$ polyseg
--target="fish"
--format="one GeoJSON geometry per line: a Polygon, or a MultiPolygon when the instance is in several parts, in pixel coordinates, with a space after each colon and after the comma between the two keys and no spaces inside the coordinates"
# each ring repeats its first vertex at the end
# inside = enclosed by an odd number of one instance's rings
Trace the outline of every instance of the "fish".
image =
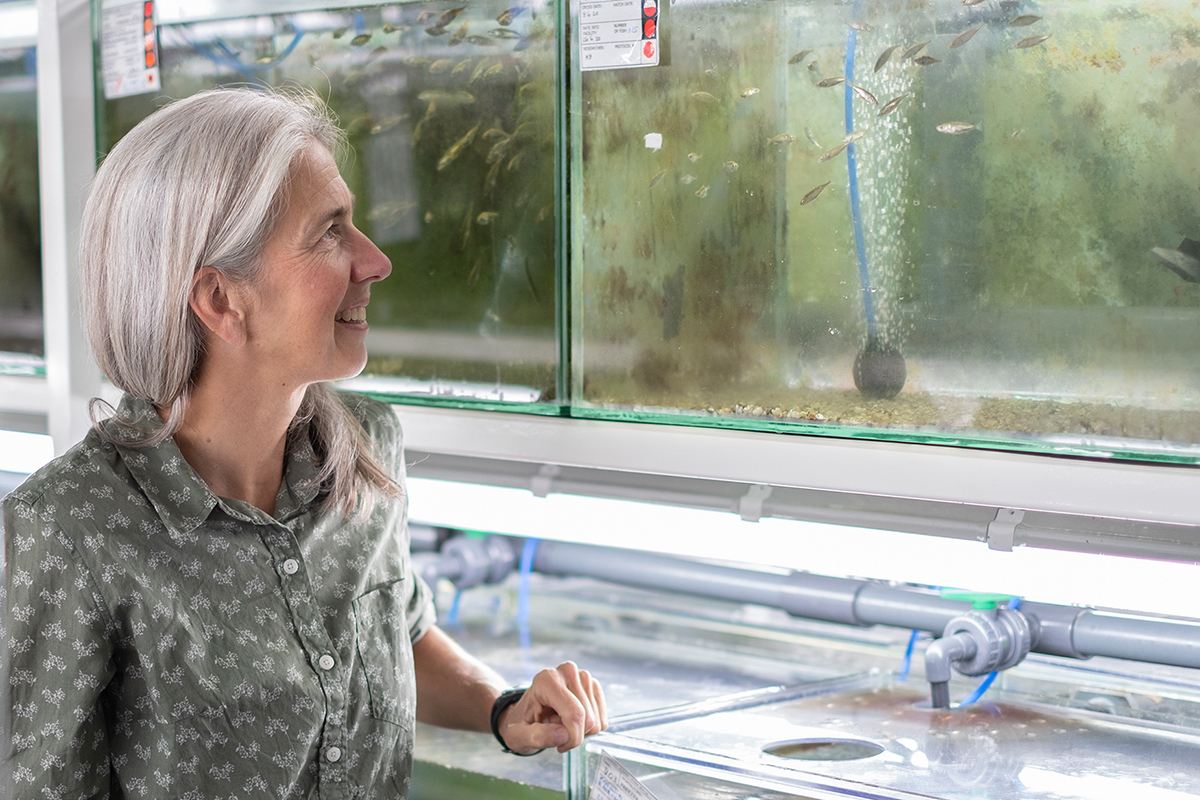
{"type": "Polygon", "coordinates": [[[483,71],[481,78],[485,79],[493,77],[504,71],[505,66],[503,62],[499,62],[489,67],[483,71]]]}
{"type": "Polygon", "coordinates": [[[429,67],[429,72],[432,74],[440,74],[448,71],[454,66],[454,61],[447,58],[435,60],[429,67]]]}
{"type": "Polygon", "coordinates": [[[714,80],[719,78],[719,74],[715,68],[710,68],[704,70],[705,75],[710,78],[714,80]]]}
{"type": "Polygon", "coordinates": [[[662,170],[652,177],[648,183],[648,189],[652,189],[660,183],[661,183],[664,178],[666,174],[666,170],[662,170]]]}
{"type": "Polygon", "coordinates": [[[965,31],[958,36],[950,43],[949,48],[954,49],[966,44],[972,38],[982,29],[983,25],[980,25],[965,31]]]}
{"type": "Polygon", "coordinates": [[[704,185],[694,193],[699,198],[705,198],[707,195],[710,187],[708,185],[704,185]]]}
{"type": "Polygon", "coordinates": [[[415,202],[389,202],[374,206],[367,216],[373,222],[380,223],[382,227],[389,227],[395,224],[407,212],[417,207],[415,202]]]}
{"type": "Polygon", "coordinates": [[[511,138],[509,134],[508,134],[498,127],[489,129],[482,134],[481,137],[484,141],[492,142],[498,140],[511,138]]]}
{"type": "Polygon", "coordinates": [[[1029,26],[1042,19],[1042,16],[1032,15],[1021,15],[1010,20],[1009,25],[1015,27],[1024,27],[1029,26]]]}
{"type": "Polygon", "coordinates": [[[521,34],[508,28],[499,28],[489,31],[490,35],[498,39],[503,39],[508,40],[521,38],[521,34]]]}
{"type": "Polygon", "coordinates": [[[501,159],[505,154],[512,142],[512,138],[505,138],[497,142],[493,145],[486,158],[486,163],[491,164],[495,163],[501,159]]]}
{"type": "Polygon", "coordinates": [[[740,95],[744,98],[752,97],[760,92],[760,89],[755,87],[749,87],[741,91],[740,95]]]}
{"type": "Polygon", "coordinates": [[[343,36],[350,30],[350,26],[344,26],[336,29],[331,33],[331,37],[335,39],[339,39],[343,36]]]}
{"type": "Polygon", "coordinates": [[[448,41],[448,45],[457,45],[466,39],[468,32],[468,24],[464,23],[454,34],[453,33],[448,41]]]}
{"type": "Polygon", "coordinates": [[[1195,283],[1200,281],[1200,242],[1185,237],[1177,249],[1158,247],[1152,248],[1149,252],[1157,261],[1174,272],[1181,278],[1186,281],[1195,283]]]}
{"type": "Polygon", "coordinates": [[[867,133],[866,129],[852,131],[845,136],[842,141],[846,144],[856,141],[864,137],[867,133]]]}
{"type": "Polygon", "coordinates": [[[477,224],[485,226],[489,224],[499,216],[499,213],[494,211],[486,211],[480,213],[475,219],[477,224]]]}
{"type": "Polygon", "coordinates": [[[687,158],[694,163],[699,161],[703,157],[695,152],[691,152],[687,154],[687,158]]]}
{"type": "Polygon", "coordinates": [[[796,141],[796,137],[788,133],[782,133],[768,139],[771,144],[789,144],[796,141]]]}
{"type": "Polygon", "coordinates": [[[1030,48],[1040,44],[1050,38],[1051,34],[1044,34],[1042,35],[1034,36],[1023,39],[1016,43],[1014,47],[1016,49],[1021,49],[1030,48]]]}
{"type": "Polygon", "coordinates": [[[519,139],[529,134],[534,131],[535,127],[534,122],[523,122],[514,129],[512,136],[515,139],[519,139]]]}
{"type": "Polygon", "coordinates": [[[857,31],[864,32],[870,32],[874,30],[874,27],[868,23],[856,20],[848,23],[849,27],[857,31]]]}
{"type": "Polygon", "coordinates": [[[371,34],[367,33],[363,33],[356,36],[350,40],[349,45],[356,47],[360,47],[368,43],[371,38],[371,34]]]}
{"type": "Polygon", "coordinates": [[[685,174],[680,178],[680,182],[685,185],[689,185],[694,182],[695,176],[689,174],[685,174]]]}
{"type": "Polygon", "coordinates": [[[1009,135],[1009,139],[1015,139],[1019,137],[1023,133],[1023,129],[1019,128],[1013,130],[1009,135]]]}
{"type": "Polygon", "coordinates": [[[906,92],[888,101],[881,109],[878,115],[881,117],[889,114],[896,110],[899,105],[908,95],[906,92]]]}
{"type": "Polygon", "coordinates": [[[515,6],[504,10],[497,15],[496,20],[500,25],[505,26],[511,25],[512,21],[523,12],[524,6],[515,6]]]}
{"type": "Polygon", "coordinates": [[[812,51],[811,49],[806,49],[798,52],[788,59],[788,65],[794,65],[803,61],[812,51]]]}
{"type": "Polygon", "coordinates": [[[813,60],[807,65],[807,69],[812,72],[819,72],[819,65],[817,61],[813,60]]]}
{"type": "Polygon", "coordinates": [[[820,148],[821,146],[816,139],[810,128],[806,125],[804,128],[804,133],[807,139],[816,147],[820,148]]]}
{"type": "Polygon", "coordinates": [[[830,77],[818,81],[816,85],[819,88],[827,88],[838,85],[846,81],[846,77],[830,77]]]}
{"type": "Polygon", "coordinates": [[[826,182],[812,189],[800,200],[799,205],[803,206],[815,200],[830,183],[831,182],[826,182]]]}
{"type": "Polygon", "coordinates": [[[506,167],[506,171],[512,171],[519,167],[523,159],[524,152],[519,152],[511,159],[509,161],[506,167]]]}
{"type": "Polygon", "coordinates": [[[433,19],[435,15],[435,12],[428,10],[423,10],[417,15],[416,24],[423,25],[433,19]]]}
{"type": "Polygon", "coordinates": [[[448,9],[439,16],[436,26],[444,28],[454,21],[458,16],[466,7],[465,6],[448,9]]]}
{"type": "Polygon", "coordinates": [[[496,46],[497,44],[494,40],[482,35],[473,35],[467,36],[466,41],[477,46],[496,46]]]}
{"type": "Polygon", "coordinates": [[[901,56],[902,61],[914,58],[917,54],[929,44],[931,40],[927,40],[927,41],[911,46],[904,51],[901,56]]]}
{"type": "Polygon", "coordinates": [[[986,0],[962,0],[961,4],[965,6],[972,6],[980,4],[986,0]]]}
{"type": "Polygon", "coordinates": [[[893,54],[901,45],[892,45],[884,50],[878,58],[874,66],[874,72],[877,73],[887,64],[893,54]]]}
{"type": "Polygon", "coordinates": [[[473,84],[481,77],[483,73],[489,66],[489,62],[485,59],[481,59],[475,67],[468,82],[469,84],[473,84]]]}
{"type": "Polygon", "coordinates": [[[386,118],[371,128],[369,132],[372,134],[376,134],[388,131],[407,118],[409,114],[398,114],[386,118]]]}
{"type": "Polygon", "coordinates": [[[724,163],[724,168],[728,173],[732,173],[737,171],[739,167],[738,163],[731,160],[724,163]]]}
{"type": "Polygon", "coordinates": [[[474,103],[476,99],[474,95],[466,91],[452,91],[428,90],[418,94],[418,99],[431,104],[440,103],[451,105],[456,104],[470,104],[474,103]]]}
{"type": "Polygon", "coordinates": [[[484,189],[484,193],[489,193],[494,189],[497,182],[499,173],[503,165],[503,161],[497,160],[489,170],[485,178],[484,189]]]}
{"type": "Polygon", "coordinates": [[[854,94],[866,102],[872,105],[878,105],[878,100],[871,92],[859,86],[849,83],[847,84],[854,94]]]}
{"type": "Polygon", "coordinates": [[[446,33],[446,28],[439,26],[432,26],[425,29],[425,30],[428,35],[434,36],[438,36],[442,35],[446,33]]]}
{"type": "Polygon", "coordinates": [[[269,63],[275,60],[277,56],[273,55],[265,55],[255,59],[254,63],[260,65],[269,63]]]}
{"type": "Polygon", "coordinates": [[[838,156],[849,146],[850,142],[844,141],[837,146],[823,153],[819,158],[819,162],[826,162],[838,156]]]}
{"type": "Polygon", "coordinates": [[[925,55],[914,59],[914,63],[921,66],[926,66],[938,63],[942,61],[931,56],[925,55]]]}
{"type": "Polygon", "coordinates": [[[962,134],[970,131],[979,130],[979,126],[971,123],[957,122],[952,121],[940,124],[936,126],[936,130],[942,133],[956,135],[962,134]]]}
{"type": "Polygon", "coordinates": [[[392,24],[388,22],[384,22],[381,27],[381,31],[385,34],[389,34],[397,32],[398,29],[392,24]]]}
{"type": "Polygon", "coordinates": [[[377,57],[387,52],[388,47],[381,45],[375,48],[370,52],[370,56],[377,57]]]}
{"type": "Polygon", "coordinates": [[[691,94],[692,98],[707,104],[714,104],[718,102],[717,98],[710,93],[703,91],[698,91],[691,94]]]}
{"type": "Polygon", "coordinates": [[[440,171],[454,161],[469,144],[473,141],[480,126],[478,124],[473,127],[457,141],[449,147],[440,159],[437,165],[437,170],[440,171]]]}
{"type": "Polygon", "coordinates": [[[457,63],[451,71],[451,76],[456,76],[464,73],[471,64],[471,59],[467,58],[457,63]]]}
{"type": "Polygon", "coordinates": [[[432,61],[431,57],[416,55],[412,55],[405,58],[403,62],[406,66],[417,68],[428,66],[432,61]]]}

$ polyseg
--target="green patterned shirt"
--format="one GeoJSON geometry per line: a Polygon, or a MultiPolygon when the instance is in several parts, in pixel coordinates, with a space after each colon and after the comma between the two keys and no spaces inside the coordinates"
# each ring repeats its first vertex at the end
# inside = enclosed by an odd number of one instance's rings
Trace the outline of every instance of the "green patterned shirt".
{"type": "MultiPolygon", "coordinates": [[[[182,457],[173,439],[149,448],[114,447],[92,432],[77,446],[39,471],[5,500],[11,751],[7,764],[14,798],[127,798],[231,800],[238,798],[405,798],[408,789],[416,701],[411,646],[435,621],[430,591],[411,569],[405,501],[380,503],[364,523],[319,510],[318,464],[307,435],[288,451],[274,517],[242,501],[216,497],[182,457]]],[[[341,396],[378,446],[381,462],[402,483],[404,472],[400,427],[389,406],[354,395],[341,396]]],[[[151,405],[126,396],[119,411],[145,428],[160,423],[151,405]]]]}

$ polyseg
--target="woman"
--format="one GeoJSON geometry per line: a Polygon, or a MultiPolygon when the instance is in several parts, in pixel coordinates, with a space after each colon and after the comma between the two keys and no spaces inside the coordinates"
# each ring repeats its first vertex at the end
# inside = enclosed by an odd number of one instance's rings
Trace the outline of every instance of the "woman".
{"type": "Polygon", "coordinates": [[[601,686],[569,662],[538,674],[525,694],[506,692],[497,675],[467,655],[436,627],[430,592],[410,567],[400,427],[387,405],[333,391],[323,382],[355,375],[365,366],[365,313],[371,285],[391,272],[389,260],[352,224],[353,199],[333,160],[344,137],[315,97],[217,89],[172,104],[142,122],[115,146],[96,176],[82,224],[81,283],[90,342],[104,374],[126,393],[112,417],[96,423],[84,441],[36,474],[4,502],[10,614],[11,776],[14,797],[406,797],[415,721],[494,733],[506,749],[525,755],[550,746],[564,752],[607,725],[601,686]]]}

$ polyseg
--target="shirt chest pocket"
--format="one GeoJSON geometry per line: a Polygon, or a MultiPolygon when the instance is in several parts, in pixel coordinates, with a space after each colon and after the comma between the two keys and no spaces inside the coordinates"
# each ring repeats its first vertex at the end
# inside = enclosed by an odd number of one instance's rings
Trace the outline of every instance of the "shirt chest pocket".
{"type": "Polygon", "coordinates": [[[353,604],[354,611],[357,655],[368,695],[370,712],[373,717],[412,729],[414,725],[416,700],[414,668],[406,611],[407,592],[404,580],[400,580],[369,592],[356,599],[353,604]]]}

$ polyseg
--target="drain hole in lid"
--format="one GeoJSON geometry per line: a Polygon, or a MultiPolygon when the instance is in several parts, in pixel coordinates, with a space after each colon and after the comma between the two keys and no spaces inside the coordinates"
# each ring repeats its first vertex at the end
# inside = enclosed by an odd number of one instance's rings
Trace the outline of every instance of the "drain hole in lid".
{"type": "Polygon", "coordinates": [[[778,757],[804,760],[833,761],[852,760],[869,758],[884,752],[884,747],[870,741],[853,739],[800,739],[778,742],[766,745],[762,748],[765,753],[778,757]]]}

